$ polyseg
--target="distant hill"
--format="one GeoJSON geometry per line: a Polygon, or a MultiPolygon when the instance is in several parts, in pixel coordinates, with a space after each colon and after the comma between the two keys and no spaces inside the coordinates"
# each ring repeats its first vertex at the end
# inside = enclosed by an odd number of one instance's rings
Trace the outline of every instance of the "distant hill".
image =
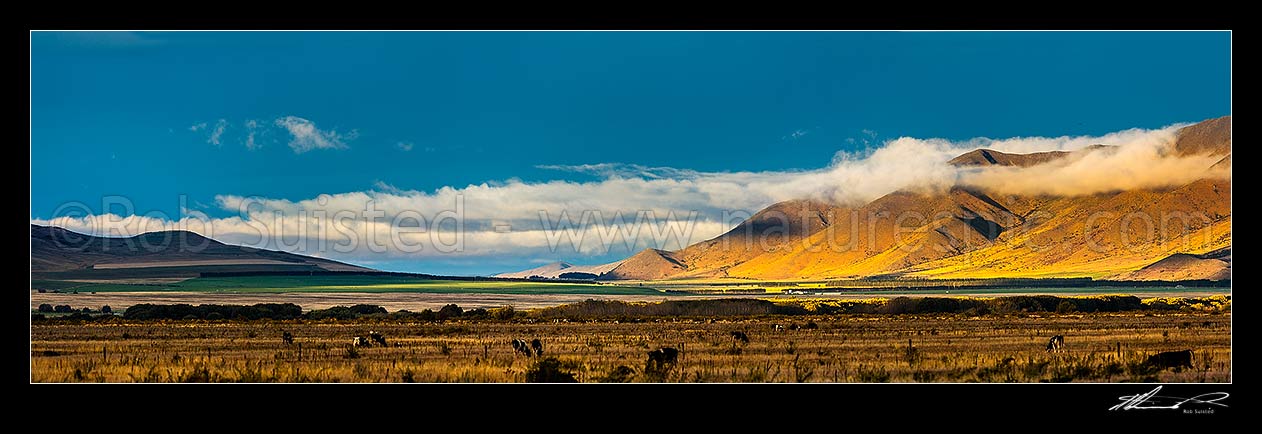
{"type": "Polygon", "coordinates": [[[1097,144],[1075,151],[1054,151],[1023,154],[1006,153],[987,149],[980,149],[968,152],[949,160],[948,164],[956,166],[988,166],[992,165],[1018,167],[1028,167],[1063,160],[1077,158],[1088,153],[1099,151],[1114,150],[1115,146],[1097,144]]]}
{"type": "Polygon", "coordinates": [[[1172,281],[1197,279],[1212,280],[1222,280],[1231,278],[1231,260],[1230,247],[1205,254],[1195,254],[1177,253],[1135,271],[1119,276],[1120,280],[1161,280],[1172,281]]]}
{"type": "Polygon", "coordinates": [[[575,265],[565,262],[558,262],[551,263],[538,267],[522,271],[496,274],[494,277],[514,278],[587,278],[579,276],[588,274],[596,276],[603,275],[618,266],[622,261],[596,265],[575,265]],[[561,274],[577,273],[573,276],[567,277],[562,277],[561,274]]]}
{"type": "Polygon", "coordinates": [[[331,260],[283,252],[228,245],[192,232],[182,231],[151,232],[131,237],[100,237],[83,234],[53,226],[31,225],[31,277],[38,279],[94,279],[109,280],[163,277],[194,277],[204,271],[298,271],[307,270],[340,271],[373,271],[366,268],[331,260]]]}
{"type": "MultiPolygon", "coordinates": [[[[729,232],[674,252],[647,249],[628,259],[605,278],[644,280],[716,277],[759,279],[814,279],[900,276],[923,278],[1053,277],[1122,278],[1148,280],[1213,279],[1230,278],[1229,262],[1203,256],[1206,252],[1229,251],[1231,243],[1231,180],[1208,176],[1180,187],[1121,191],[1071,197],[1000,195],[977,189],[955,187],[943,192],[896,191],[853,209],[805,199],[772,204],[729,232]],[[1122,217],[1127,215],[1154,216],[1165,226],[1160,231],[1122,217]]],[[[1179,155],[1225,155],[1212,169],[1230,168],[1230,117],[1209,120],[1178,130],[1172,151],[1179,155]]],[[[1106,145],[1094,145],[1077,151],[1012,154],[986,149],[972,150],[949,161],[949,165],[1030,167],[1117,148],[1106,145]]]]}
{"type": "Polygon", "coordinates": [[[667,278],[686,270],[686,266],[681,263],[672,252],[655,249],[646,249],[622,261],[617,267],[600,277],[605,280],[655,280],[667,278]]]}

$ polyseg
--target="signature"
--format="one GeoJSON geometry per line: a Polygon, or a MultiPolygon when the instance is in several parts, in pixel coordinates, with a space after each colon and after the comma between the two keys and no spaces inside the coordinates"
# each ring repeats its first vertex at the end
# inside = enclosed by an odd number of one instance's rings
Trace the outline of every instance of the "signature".
{"type": "Polygon", "coordinates": [[[1171,410],[1178,409],[1185,404],[1196,404],[1228,407],[1225,403],[1218,402],[1230,396],[1225,392],[1215,392],[1207,393],[1188,398],[1158,395],[1163,386],[1158,386],[1151,391],[1143,394],[1121,396],[1117,399],[1123,401],[1108,409],[1112,411],[1123,410],[1143,410],[1158,409],[1171,410]]]}

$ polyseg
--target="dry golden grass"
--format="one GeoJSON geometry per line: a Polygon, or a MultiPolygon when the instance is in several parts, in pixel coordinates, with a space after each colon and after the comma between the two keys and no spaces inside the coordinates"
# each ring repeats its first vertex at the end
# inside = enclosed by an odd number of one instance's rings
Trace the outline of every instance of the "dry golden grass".
{"type": "Polygon", "coordinates": [[[36,321],[32,326],[31,382],[170,382],[183,381],[270,382],[521,382],[536,359],[515,354],[509,343],[512,338],[542,339],[546,354],[559,359],[563,369],[582,382],[603,381],[621,365],[634,369],[630,382],[994,382],[1095,381],[1230,382],[1230,313],[1181,312],[1154,314],[1021,315],[978,317],[954,315],[852,315],[723,320],[667,320],[638,323],[594,322],[468,322],[428,323],[202,322],[198,321],[83,323],[36,321]],[[1180,371],[1147,369],[1141,364],[1149,353],[1193,349],[1195,368],[1180,371]],[[644,372],[647,351],[664,346],[682,349],[678,365],[662,376],[644,372]],[[348,350],[351,337],[371,330],[382,331],[392,346],[348,350]],[[1068,352],[1053,355],[1044,351],[1048,337],[1055,334],[1065,335],[1068,352]],[[773,325],[804,325],[811,320],[818,328],[774,332],[773,325]],[[752,341],[747,345],[733,342],[731,331],[745,331],[752,341]],[[295,334],[295,345],[285,345],[280,338],[283,330],[295,334]]]}

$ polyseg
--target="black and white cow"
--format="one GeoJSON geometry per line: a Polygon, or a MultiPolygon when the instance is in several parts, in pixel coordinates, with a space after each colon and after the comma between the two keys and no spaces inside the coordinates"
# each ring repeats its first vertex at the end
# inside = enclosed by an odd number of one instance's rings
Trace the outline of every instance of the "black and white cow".
{"type": "Polygon", "coordinates": [[[527,356],[528,357],[532,356],[532,351],[529,344],[526,340],[522,339],[514,339],[510,342],[514,350],[527,356]]]}
{"type": "Polygon", "coordinates": [[[283,331],[282,335],[282,339],[285,344],[288,345],[292,345],[294,341],[294,336],[288,331],[283,331]]]}
{"type": "Polygon", "coordinates": [[[1060,352],[1064,351],[1064,337],[1061,335],[1056,335],[1051,337],[1046,347],[1046,352],[1060,352]]]}
{"type": "Polygon", "coordinates": [[[383,347],[387,347],[388,345],[386,340],[382,334],[378,332],[373,331],[369,331],[368,335],[369,339],[383,347]]]}
{"type": "Polygon", "coordinates": [[[543,352],[543,346],[542,341],[536,338],[530,342],[530,346],[533,350],[536,356],[541,357],[543,352]]]}
{"type": "Polygon", "coordinates": [[[744,332],[740,331],[733,331],[729,333],[735,341],[739,341],[745,344],[749,344],[750,340],[744,332]]]}

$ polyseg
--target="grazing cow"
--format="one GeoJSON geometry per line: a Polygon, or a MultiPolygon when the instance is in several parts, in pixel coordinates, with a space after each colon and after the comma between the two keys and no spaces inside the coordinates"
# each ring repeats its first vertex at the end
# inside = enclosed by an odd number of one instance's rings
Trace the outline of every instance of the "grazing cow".
{"type": "Polygon", "coordinates": [[[677,349],[669,347],[662,347],[647,353],[648,357],[645,370],[651,372],[662,372],[674,366],[677,362],[679,352],[677,349]]]}
{"type": "Polygon", "coordinates": [[[510,342],[515,351],[523,354],[528,357],[532,356],[532,352],[528,342],[523,339],[514,339],[510,342]]]}
{"type": "Polygon", "coordinates": [[[1064,350],[1064,337],[1061,335],[1056,335],[1051,337],[1046,347],[1046,352],[1060,352],[1064,350]]]}
{"type": "Polygon", "coordinates": [[[781,332],[785,330],[785,327],[779,324],[774,324],[773,326],[773,330],[776,332],[781,332]]]}
{"type": "Polygon", "coordinates": [[[370,331],[368,335],[370,339],[383,347],[387,347],[388,345],[386,340],[382,334],[374,331],[370,331]]]}
{"type": "Polygon", "coordinates": [[[730,334],[734,340],[739,341],[747,345],[750,341],[748,337],[744,332],[740,331],[731,331],[730,334]]]}
{"type": "Polygon", "coordinates": [[[536,356],[541,357],[543,352],[543,345],[541,341],[537,338],[530,341],[530,346],[533,350],[536,356]]]}
{"type": "Polygon", "coordinates": [[[288,331],[283,331],[282,338],[283,342],[287,345],[289,345],[293,344],[294,338],[294,336],[288,331]]]}
{"type": "Polygon", "coordinates": [[[1146,365],[1160,369],[1174,368],[1178,370],[1184,367],[1189,368],[1193,368],[1192,359],[1193,354],[1191,350],[1162,352],[1155,355],[1149,356],[1145,362],[1146,365]]]}
{"type": "Polygon", "coordinates": [[[372,344],[371,340],[362,336],[355,336],[352,341],[352,345],[356,347],[370,347],[372,344]]]}

